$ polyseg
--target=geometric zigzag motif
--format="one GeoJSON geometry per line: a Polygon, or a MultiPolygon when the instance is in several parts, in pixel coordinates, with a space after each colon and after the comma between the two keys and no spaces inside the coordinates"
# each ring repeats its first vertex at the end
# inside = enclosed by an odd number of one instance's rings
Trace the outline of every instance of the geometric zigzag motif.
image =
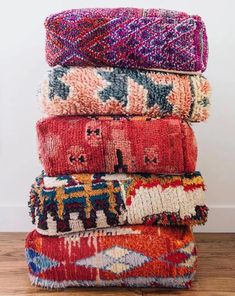
{"type": "Polygon", "coordinates": [[[185,13],[154,9],[117,8],[119,9],[76,9],[63,12],[49,16],[45,21],[46,33],[46,52],[47,60],[50,66],[60,65],[67,66],[112,66],[126,68],[154,68],[166,70],[171,70],[191,72],[197,72],[204,71],[206,67],[208,51],[207,46],[207,38],[204,24],[199,16],[191,16],[185,13]]]}

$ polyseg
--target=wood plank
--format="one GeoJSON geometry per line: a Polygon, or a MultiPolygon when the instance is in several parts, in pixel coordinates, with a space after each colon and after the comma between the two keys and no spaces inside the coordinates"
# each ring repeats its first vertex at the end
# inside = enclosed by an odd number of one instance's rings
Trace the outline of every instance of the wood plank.
{"type": "Polygon", "coordinates": [[[147,295],[151,296],[158,295],[178,295],[205,296],[209,295],[222,296],[230,296],[235,295],[235,234],[210,234],[204,233],[196,234],[199,258],[196,279],[191,290],[142,289],[107,288],[103,289],[92,288],[82,289],[77,289],[73,288],[61,290],[50,290],[33,287],[30,284],[27,275],[27,268],[24,256],[24,243],[25,233],[0,233],[0,296],[16,295],[19,296],[29,296],[38,295],[36,296],[58,295],[62,296],[67,295],[73,295],[86,296],[99,295],[110,296],[114,295],[121,296],[147,295]]]}

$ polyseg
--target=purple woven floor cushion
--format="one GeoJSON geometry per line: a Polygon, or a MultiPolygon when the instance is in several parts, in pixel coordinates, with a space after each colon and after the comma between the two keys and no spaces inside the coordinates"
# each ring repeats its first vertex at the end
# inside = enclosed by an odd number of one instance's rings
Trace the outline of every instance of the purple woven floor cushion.
{"type": "Polygon", "coordinates": [[[111,9],[78,9],[70,10],[55,14],[48,17],[45,22],[46,34],[46,57],[50,66],[60,65],[67,66],[109,66],[131,68],[151,68],[184,72],[202,72],[206,69],[208,52],[208,48],[206,32],[204,24],[199,16],[191,16],[185,13],[165,10],[154,9],[121,8],[111,9]]]}

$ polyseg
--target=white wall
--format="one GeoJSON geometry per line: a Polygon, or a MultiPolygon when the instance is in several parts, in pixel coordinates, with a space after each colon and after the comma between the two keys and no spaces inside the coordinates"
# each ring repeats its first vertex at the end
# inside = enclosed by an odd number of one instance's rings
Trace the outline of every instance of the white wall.
{"type": "Polygon", "coordinates": [[[0,36],[0,163],[0,231],[26,231],[32,228],[27,210],[28,193],[32,182],[41,169],[37,159],[35,130],[34,126],[36,121],[41,116],[36,99],[38,85],[44,75],[47,68],[44,56],[44,31],[43,22],[45,17],[49,14],[66,9],[84,7],[112,7],[125,6],[167,8],[201,15],[207,26],[210,48],[208,69],[205,74],[211,82],[213,89],[211,116],[208,123],[195,124],[194,126],[199,146],[199,157],[198,168],[202,173],[208,186],[207,202],[211,209],[207,226],[198,231],[235,231],[235,175],[234,171],[235,159],[235,80],[234,76],[235,64],[235,20],[234,16],[235,4],[233,0],[216,1],[206,0],[202,1],[194,0],[166,0],[162,1],[134,0],[85,1],[69,0],[32,1],[28,0],[15,1],[1,1],[0,36]]]}

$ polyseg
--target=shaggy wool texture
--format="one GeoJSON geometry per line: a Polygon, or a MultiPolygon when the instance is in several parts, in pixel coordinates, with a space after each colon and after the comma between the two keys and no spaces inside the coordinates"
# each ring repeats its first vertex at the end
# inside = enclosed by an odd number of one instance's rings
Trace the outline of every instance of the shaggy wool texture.
{"type": "Polygon", "coordinates": [[[105,117],[94,118],[74,116],[58,116],[41,120],[37,124],[37,130],[39,146],[39,155],[47,175],[52,176],[77,173],[98,173],[102,172],[111,173],[115,172],[122,173],[138,173],[169,174],[189,172],[194,172],[197,156],[197,148],[195,138],[191,127],[185,122],[175,118],[153,119],[142,117],[125,118],[105,117]]]}
{"type": "Polygon", "coordinates": [[[94,228],[103,228],[112,226],[129,224],[131,225],[140,224],[155,225],[179,225],[183,224],[194,225],[206,222],[208,209],[205,205],[205,199],[204,195],[205,187],[203,180],[199,172],[179,176],[170,176],[130,174],[116,174],[112,175],[104,174],[85,174],[69,175],[57,177],[48,177],[43,174],[37,178],[31,189],[29,205],[30,209],[30,213],[39,233],[47,235],[58,235],[63,233],[76,232],[94,228]]]}
{"type": "Polygon", "coordinates": [[[202,75],[187,75],[173,74],[155,71],[128,69],[121,68],[67,67],[57,66],[49,71],[47,79],[42,84],[39,94],[39,98],[44,112],[50,115],[144,115],[152,117],[162,117],[168,115],[175,115],[183,119],[194,122],[204,121],[208,118],[209,112],[209,101],[211,89],[207,80],[202,75]]]}
{"type": "Polygon", "coordinates": [[[60,237],[50,237],[41,235],[35,231],[28,234],[26,241],[26,255],[31,283],[40,286],[48,288],[62,288],[71,286],[75,286],[79,287],[84,286],[116,286],[139,287],[150,287],[187,288],[191,286],[191,282],[195,272],[197,258],[193,235],[189,227],[177,227],[131,226],[119,228],[110,228],[84,232],[60,237]]]}
{"type": "Polygon", "coordinates": [[[110,9],[96,9],[77,9],[66,11],[49,16],[45,21],[46,35],[46,57],[50,66],[60,65],[69,66],[111,66],[125,68],[150,68],[188,72],[201,72],[206,69],[208,52],[207,38],[204,24],[199,16],[191,16],[185,13],[165,10],[151,9],[122,8],[110,9]]]}

